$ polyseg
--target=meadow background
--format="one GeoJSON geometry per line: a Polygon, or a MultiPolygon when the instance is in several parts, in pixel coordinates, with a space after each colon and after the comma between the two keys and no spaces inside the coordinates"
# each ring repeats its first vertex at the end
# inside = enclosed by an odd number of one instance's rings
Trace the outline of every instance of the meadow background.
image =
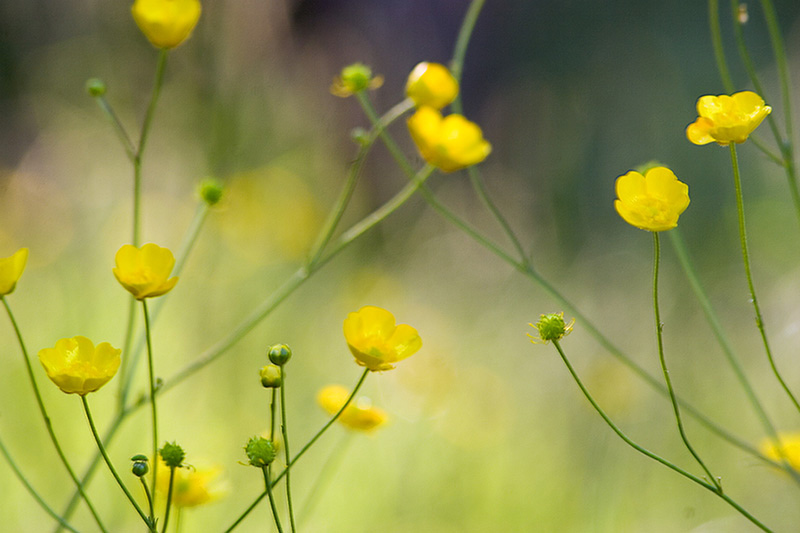
{"type": "MultiPolygon", "coordinates": [[[[287,342],[294,351],[287,387],[291,435],[296,450],[327,419],[314,400],[317,389],[333,381],[352,387],[360,374],[340,332],[346,314],[368,304],[382,306],[419,330],[424,348],[392,372],[370,376],[362,390],[391,415],[391,424],[368,437],[335,426],[293,471],[294,496],[302,530],[318,532],[639,531],[747,532],[756,530],[719,499],[627,448],[590,409],[551,346],[532,346],[525,335],[540,314],[562,310],[545,293],[439,217],[420,199],[413,200],[320,271],[223,357],[160,399],[161,438],[182,444],[189,463],[222,465],[230,489],[223,500],[185,513],[185,531],[222,531],[264,490],[260,474],[239,464],[245,440],[267,428],[269,396],[256,377],[268,345],[287,342]],[[335,474],[308,513],[302,506],[325,462],[341,446],[347,447],[335,474]]],[[[796,412],[775,385],[754,325],[741,266],[729,155],[724,147],[697,147],[684,138],[699,95],[724,93],[715,68],[705,2],[489,0],[484,8],[467,54],[462,87],[465,114],[481,126],[495,150],[480,168],[490,191],[544,275],[643,367],[659,372],[651,312],[651,237],[623,222],[613,209],[614,178],[646,160],[659,159],[690,187],[691,203],[679,226],[743,364],[781,430],[800,429],[796,412]]],[[[386,78],[383,88],[371,93],[380,112],[401,101],[407,73],[420,61],[448,62],[467,2],[459,0],[237,2],[204,1],[204,13],[191,39],[170,53],[164,86],[144,162],[143,241],[177,249],[197,207],[196,184],[209,174],[224,181],[227,197],[211,215],[153,333],[157,375],[169,377],[234,328],[300,265],[341,186],[356,149],[348,131],[367,124],[354,100],[339,100],[327,90],[343,65],[361,60],[386,78]]],[[[122,346],[129,298],[111,274],[115,251],[130,240],[132,170],[110,126],[83,87],[88,77],[101,77],[124,124],[136,133],[149,95],[158,52],[139,33],[126,2],[38,1],[0,3],[0,257],[29,246],[30,261],[11,302],[31,353],[77,334],[122,346]]],[[[800,228],[788,197],[784,173],[747,142],[739,148],[755,280],[778,365],[793,388],[800,388],[800,268],[800,228]]],[[[757,445],[764,435],[722,356],[669,246],[665,244],[660,288],[666,352],[677,391],[742,438],[757,445]]],[[[696,472],[679,439],[669,404],[605,352],[578,324],[562,345],[602,405],[634,439],[696,472]]],[[[47,440],[9,322],[0,319],[0,435],[45,497],[60,509],[73,487],[47,440]]],[[[778,531],[796,531],[800,516],[795,488],[788,479],[689,421],[688,432],[728,493],[778,531]]],[[[58,391],[33,363],[56,429],[79,473],[95,449],[77,398],[58,391]]],[[[406,181],[382,146],[375,146],[344,223],[353,223],[392,196],[406,181]]],[[[53,523],[25,492],[5,462],[0,462],[0,530],[48,531],[53,523]]],[[[436,175],[428,182],[442,200],[501,243],[504,237],[477,200],[464,174],[436,175]]],[[[745,33],[777,117],[782,117],[771,50],[759,7],[752,1],[745,33]]],[[[113,531],[135,531],[136,518],[106,471],[100,469],[89,491],[113,531]]],[[[128,419],[109,451],[126,476],[131,455],[149,451],[149,420],[144,409],[128,419]]],[[[776,0],[795,81],[800,80],[800,3],[776,0]]],[[[101,429],[113,411],[117,382],[88,398],[101,429]]],[[[723,16],[723,34],[738,89],[750,88],[733,48],[730,22],[723,16]]],[[[265,503],[237,531],[262,531],[272,522],[265,503]]],[[[412,157],[419,160],[402,122],[391,130],[412,157]]],[[[81,505],[75,523],[91,530],[91,519],[81,505]]],[[[134,395],[146,389],[143,365],[134,395]]]]}

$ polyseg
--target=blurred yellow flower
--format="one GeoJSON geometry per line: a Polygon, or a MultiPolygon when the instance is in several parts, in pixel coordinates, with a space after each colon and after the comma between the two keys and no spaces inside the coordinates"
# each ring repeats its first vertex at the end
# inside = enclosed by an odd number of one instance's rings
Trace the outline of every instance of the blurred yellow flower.
{"type": "Polygon", "coordinates": [[[349,313],[344,322],[344,334],[349,348],[359,365],[366,367],[372,371],[381,371],[395,368],[392,364],[411,356],[421,348],[422,342],[416,329],[406,324],[396,325],[394,316],[387,310],[372,306],[366,306],[355,312],[349,313]]]}
{"type": "Polygon", "coordinates": [[[417,107],[424,106],[429,106],[440,110],[455,100],[459,91],[459,84],[447,68],[443,65],[436,63],[421,62],[413,69],[408,78],[406,88],[406,95],[412,99],[417,107]]]}
{"type": "Polygon", "coordinates": [[[179,45],[189,37],[201,16],[201,5],[199,0],[136,0],[131,8],[133,17],[142,32],[151,43],[158,48],[173,48],[179,45]]]}
{"type": "MultiPolygon", "coordinates": [[[[388,420],[388,415],[382,410],[371,405],[369,398],[361,397],[352,401],[339,416],[338,421],[348,428],[354,430],[369,432],[385,424],[388,420]]],[[[342,385],[329,385],[318,391],[317,400],[320,406],[327,412],[332,415],[336,414],[346,402],[351,393],[342,385]]]]}
{"type": "Polygon", "coordinates": [[[759,446],[760,451],[769,459],[780,462],[785,458],[789,465],[800,473],[800,432],[794,432],[792,433],[779,433],[778,438],[780,444],[775,443],[772,439],[764,439],[759,446]]]}
{"type": "MultiPolygon", "coordinates": [[[[175,469],[171,504],[180,508],[194,507],[212,502],[224,496],[226,492],[225,485],[218,480],[222,472],[222,468],[216,466],[196,468],[190,465],[186,465],[175,469]]],[[[169,489],[169,469],[159,456],[159,474],[157,478],[156,490],[166,496],[169,489]]]]}
{"type": "Polygon", "coordinates": [[[106,341],[95,346],[87,337],[79,336],[58,340],[54,348],[46,348],[39,351],[38,356],[49,378],[64,392],[78,394],[82,396],[98,390],[110,380],[116,373],[120,365],[120,356],[121,350],[114,348],[106,341]]]}
{"type": "Polygon", "coordinates": [[[418,109],[415,114],[410,117],[407,122],[410,133],[421,155],[427,162],[445,172],[452,172],[473,165],[482,161],[491,153],[491,145],[484,138],[480,127],[461,115],[452,114],[444,118],[438,110],[428,106],[423,106],[418,109]]]}
{"type": "Polygon", "coordinates": [[[113,268],[113,273],[120,284],[138,300],[163,295],[172,289],[178,281],[178,277],[169,278],[175,262],[174,256],[170,250],[148,242],[140,248],[128,244],[121,247],[116,254],[115,259],[116,267],[113,268]]]}
{"type": "Polygon", "coordinates": [[[686,130],[687,139],[696,145],[704,145],[712,142],[716,142],[721,145],[727,145],[732,142],[743,143],[771,111],[771,106],[766,106],[763,99],[756,93],[749,91],[741,91],[730,96],[726,95],[714,96],[710,95],[702,96],[697,103],[698,117],[695,122],[689,125],[686,130]]]}
{"type": "Polygon", "coordinates": [[[688,186],[684,183],[680,182],[672,171],[665,167],[654,167],[647,171],[645,175],[635,171],[631,171],[616,179],[616,193],[618,198],[614,204],[616,210],[625,221],[634,226],[644,230],[657,232],[671,229],[677,226],[678,217],[689,206],[688,186]]]}
{"type": "Polygon", "coordinates": [[[361,63],[356,63],[343,68],[339,76],[335,77],[330,88],[331,94],[340,97],[345,98],[367,89],[373,90],[383,86],[383,76],[377,75],[373,75],[371,68],[361,63]]]}
{"type": "Polygon", "coordinates": [[[25,268],[29,250],[26,248],[21,248],[10,257],[0,258],[0,297],[7,295],[12,293],[25,268]]]}

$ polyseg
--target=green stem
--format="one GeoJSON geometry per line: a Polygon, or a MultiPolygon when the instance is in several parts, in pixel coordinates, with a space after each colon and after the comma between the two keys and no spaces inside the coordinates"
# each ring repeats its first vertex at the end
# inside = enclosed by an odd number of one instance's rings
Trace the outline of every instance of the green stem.
{"type": "MultiPolygon", "coordinates": [[[[285,382],[286,380],[285,365],[281,366],[281,382],[280,393],[281,415],[281,427],[283,440],[285,460],[287,465],[291,464],[290,448],[289,446],[287,421],[285,401],[285,382]]],[[[293,533],[296,531],[296,527],[293,509],[290,482],[290,473],[287,468],[286,475],[286,485],[287,505],[289,514],[291,529],[293,533]]]]}
{"type": "Polygon", "coordinates": [[[113,477],[137,512],[152,533],[156,533],[154,522],[145,515],[119,476],[111,461],[99,436],[88,405],[85,395],[81,395],[80,398],[93,436],[100,452],[113,477]]]}
{"type": "Polygon", "coordinates": [[[4,296],[0,296],[2,302],[16,335],[22,354],[27,374],[32,387],[39,410],[51,441],[62,463],[76,486],[76,488],[85,502],[98,526],[104,533],[106,530],[98,514],[84,490],[84,487],[76,475],[64,453],[59,441],[53,429],[51,420],[45,406],[34,375],[29,355],[27,350],[19,327],[8,302],[4,296]]]}
{"type": "Polygon", "coordinates": [[[275,412],[276,400],[277,392],[275,388],[271,388],[271,392],[270,411],[269,440],[274,440],[274,436],[275,432],[274,430],[275,422],[275,412]]]}
{"type": "Polygon", "coordinates": [[[722,488],[717,478],[715,478],[688,440],[682,420],[680,410],[672,384],[664,353],[662,332],[663,324],[661,320],[658,299],[658,279],[660,260],[660,241],[658,232],[653,231],[654,255],[653,278],[653,285],[652,294],[659,360],[665,382],[681,438],[687,449],[706,473],[708,479],[714,486],[717,492],[722,492],[722,488]]]}
{"type": "Polygon", "coordinates": [[[121,143],[129,159],[133,162],[136,156],[135,154],[136,150],[130,137],[112,107],[104,96],[96,96],[95,100],[111,124],[121,143]]]}
{"type": "Polygon", "coordinates": [[[792,107],[791,100],[792,88],[791,79],[788,68],[788,62],[777,16],[774,6],[771,0],[761,0],[762,9],[764,13],[777,66],[780,80],[786,131],[787,135],[787,143],[789,147],[794,146],[792,120],[792,107]]]}
{"type": "Polygon", "coordinates": [[[743,204],[743,198],[740,175],[735,143],[730,143],[731,162],[734,178],[740,241],[746,277],[756,320],[756,324],[762,339],[769,363],[775,376],[794,405],[800,413],[800,404],[783,379],[775,363],[768,341],[752,278],[749,255],[746,232],[745,218],[743,204]]]}
{"type": "Polygon", "coordinates": [[[772,531],[727,495],[720,491],[717,486],[706,481],[682,469],[668,460],[644,448],[628,437],[611,419],[596,402],[577,374],[557,340],[553,340],[553,343],[570,374],[585,396],[595,410],[612,430],[627,444],[640,453],[658,462],[720,497],[740,513],[763,531],[772,531]]]}
{"type": "Polygon", "coordinates": [[[65,519],[60,516],[51,508],[30,483],[19,468],[2,441],[0,439],[0,453],[4,456],[12,470],[31,495],[48,514],[59,523],[62,528],[65,528],[75,533],[79,532],[69,524],[65,519]]]}
{"type": "Polygon", "coordinates": [[[154,372],[153,354],[150,329],[150,324],[146,299],[141,299],[144,317],[145,331],[147,346],[148,363],[149,385],[150,396],[149,401],[151,408],[152,434],[152,450],[153,464],[151,486],[154,501],[156,497],[155,491],[157,480],[158,462],[158,426],[155,377],[154,372]]]}
{"type": "Polygon", "coordinates": [[[353,441],[353,432],[347,431],[343,436],[339,445],[335,446],[333,451],[319,470],[317,477],[308,494],[302,506],[300,519],[301,523],[310,518],[316,503],[318,502],[329,485],[342,462],[350,445],[353,441]]]}
{"type": "Polygon", "coordinates": [[[144,477],[138,477],[141,483],[148,503],[149,511],[149,519],[154,523],[155,512],[153,499],[144,477]]]}
{"type": "Polygon", "coordinates": [[[275,523],[279,533],[283,533],[283,531],[275,502],[272,491],[272,484],[270,481],[270,465],[266,465],[262,467],[266,489],[264,490],[268,496],[269,501],[275,523]]]}
{"type": "Polygon", "coordinates": [[[162,533],[166,533],[169,519],[172,501],[175,470],[175,467],[170,466],[170,473],[168,489],[168,493],[165,513],[164,518],[164,522],[162,528],[162,533]]]}
{"type": "MultiPolygon", "coordinates": [[[[450,63],[450,70],[455,79],[460,83],[462,76],[464,60],[466,55],[466,51],[485,0],[472,0],[470,5],[464,18],[455,44],[453,56],[450,63]]],[[[452,104],[453,112],[461,114],[461,109],[460,98],[452,104]]]]}

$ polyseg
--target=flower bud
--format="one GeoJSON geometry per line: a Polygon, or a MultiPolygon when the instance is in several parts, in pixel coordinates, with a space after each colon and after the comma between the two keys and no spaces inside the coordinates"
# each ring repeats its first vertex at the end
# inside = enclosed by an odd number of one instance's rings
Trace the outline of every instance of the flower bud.
{"type": "Polygon", "coordinates": [[[276,451],[272,441],[259,436],[257,436],[249,439],[249,440],[244,448],[249,460],[250,465],[261,468],[270,464],[275,459],[276,451]]]}
{"type": "Polygon", "coordinates": [[[106,91],[106,86],[104,82],[100,79],[96,78],[91,78],[85,83],[86,90],[90,96],[95,97],[101,97],[105,95],[106,91]]]}
{"type": "Polygon", "coordinates": [[[280,388],[282,380],[281,368],[274,364],[270,364],[263,367],[260,372],[261,384],[266,388],[280,388]]]}
{"type": "Polygon", "coordinates": [[[198,192],[203,201],[210,207],[219,203],[222,198],[224,190],[223,185],[220,181],[212,177],[210,177],[203,180],[198,187],[198,192]]]}
{"type": "Polygon", "coordinates": [[[539,342],[546,343],[550,341],[558,341],[571,332],[574,324],[574,319],[567,324],[564,320],[564,313],[545,314],[541,315],[539,320],[536,325],[530,324],[533,327],[537,328],[540,337],[534,337],[529,334],[531,341],[535,343],[539,342]]]}
{"type": "Polygon", "coordinates": [[[271,346],[268,352],[268,357],[271,362],[276,365],[281,366],[285,365],[288,362],[292,355],[292,351],[288,345],[284,344],[278,344],[271,346]]]}
{"type": "Polygon", "coordinates": [[[332,85],[330,89],[331,93],[340,97],[347,97],[367,89],[374,89],[380,87],[383,82],[382,76],[373,76],[372,70],[367,66],[361,63],[356,63],[343,68],[339,76],[335,77],[332,85]]]}
{"type": "Polygon", "coordinates": [[[139,454],[132,457],[131,459],[133,462],[132,469],[132,473],[136,476],[140,478],[145,475],[149,472],[149,468],[148,459],[145,455],[139,454]]]}
{"type": "Polygon", "coordinates": [[[185,457],[185,452],[181,447],[175,443],[167,443],[159,450],[159,453],[167,467],[174,468],[180,467],[183,465],[183,461],[185,457]]]}
{"type": "Polygon", "coordinates": [[[447,68],[443,65],[436,63],[421,62],[413,69],[407,80],[406,91],[407,96],[412,99],[417,107],[424,106],[429,106],[440,110],[455,100],[459,91],[459,84],[447,68]]]}

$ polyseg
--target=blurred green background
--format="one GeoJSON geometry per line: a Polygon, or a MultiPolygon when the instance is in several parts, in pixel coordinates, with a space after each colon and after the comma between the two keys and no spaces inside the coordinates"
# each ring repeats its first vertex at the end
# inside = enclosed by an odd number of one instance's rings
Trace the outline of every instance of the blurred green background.
{"type": "MultiPolygon", "coordinates": [[[[298,449],[326,420],[314,399],[317,389],[334,381],[351,387],[360,375],[341,334],[342,320],[363,305],[381,305],[421,331],[423,350],[391,372],[369,376],[363,392],[393,417],[390,425],[367,437],[334,427],[300,463],[292,478],[303,532],[469,532],[488,531],[641,532],[743,532],[756,530],[716,497],[630,450],[591,411],[551,346],[532,346],[525,335],[541,313],[562,310],[545,293],[455,229],[416,198],[319,272],[222,358],[164,396],[160,404],[161,438],[183,444],[190,463],[221,465],[229,491],[222,500],[184,513],[184,531],[223,531],[264,487],[259,472],[241,465],[245,440],[268,427],[268,395],[257,380],[267,346],[282,341],[294,349],[287,392],[293,449],[298,449]],[[340,446],[347,452],[308,512],[301,512],[322,468],[340,446]]],[[[704,1],[487,1],[467,54],[462,91],[466,116],[479,123],[495,149],[481,168],[489,190],[542,272],[630,356],[655,373],[658,369],[650,298],[651,238],[621,221],[612,207],[614,178],[646,160],[658,159],[689,184],[692,202],[680,225],[710,295],[760,396],[782,430],[798,428],[797,414],[775,385],[755,329],[740,260],[728,150],[690,145],[683,135],[699,95],[724,92],[713,60],[704,1]]],[[[193,38],[172,52],[144,166],[144,240],[177,249],[197,207],[196,184],[210,174],[226,183],[226,201],[212,213],[154,332],[157,374],[167,379],[232,330],[299,266],[341,185],[356,148],[348,132],[367,123],[354,100],[332,97],[327,90],[341,66],[361,60],[386,77],[384,86],[370,95],[382,112],[402,99],[406,74],[421,60],[448,62],[467,2],[460,0],[314,1],[262,2],[207,2],[193,38]]],[[[132,173],[122,148],[83,84],[90,76],[106,80],[109,100],[130,132],[137,132],[150,92],[157,54],[133,24],[128,3],[81,0],[0,3],[0,257],[29,246],[31,259],[16,292],[10,298],[31,354],[76,334],[122,346],[129,298],[110,273],[115,251],[130,239],[132,173]]],[[[740,150],[755,279],[778,364],[792,387],[800,387],[797,347],[800,233],[782,172],[748,142],[740,150]]],[[[669,247],[665,244],[661,288],[666,349],[676,389],[725,427],[755,446],[764,435],[716,344],[669,247]]],[[[699,474],[679,440],[669,405],[604,351],[578,324],[563,345],[601,404],[637,441],[699,474]]],[[[0,344],[6,369],[0,379],[0,436],[46,499],[59,510],[71,492],[71,483],[49,445],[8,320],[0,320],[0,344]]],[[[796,487],[785,477],[688,421],[689,436],[732,496],[777,531],[797,531],[800,521],[796,487]]],[[[77,398],[59,392],[33,363],[56,429],[79,472],[95,451],[77,398]]],[[[344,224],[354,223],[400,189],[406,180],[380,145],[373,151],[344,224]]],[[[49,531],[53,525],[2,461],[0,465],[0,524],[3,531],[49,531]]],[[[432,177],[430,185],[445,202],[504,246],[505,240],[461,173],[432,177]]],[[[763,14],[753,1],[745,33],[779,123],[784,119],[763,14]]],[[[108,473],[101,469],[89,489],[113,532],[143,530],[108,473]]],[[[149,419],[143,410],[128,419],[109,450],[126,474],[131,455],[149,451],[149,419]]],[[[775,1],[794,74],[800,72],[800,3],[775,1]]],[[[114,381],[88,399],[102,428],[113,414],[118,384],[114,381]]],[[[723,16],[723,32],[734,78],[741,90],[749,87],[733,46],[731,23],[723,16]]],[[[271,522],[265,503],[237,531],[265,531],[271,522]]],[[[420,161],[401,123],[391,130],[410,156],[420,161]]],[[[82,530],[93,531],[91,518],[82,506],[73,521],[82,530]]],[[[145,369],[141,366],[134,395],[145,391],[145,369]]]]}

